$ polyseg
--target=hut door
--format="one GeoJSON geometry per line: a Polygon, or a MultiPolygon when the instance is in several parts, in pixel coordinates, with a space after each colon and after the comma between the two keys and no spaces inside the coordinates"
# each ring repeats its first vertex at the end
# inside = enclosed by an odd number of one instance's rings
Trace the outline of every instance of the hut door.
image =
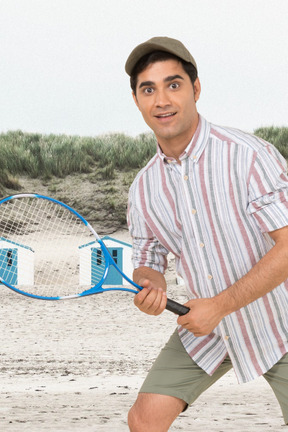
{"type": "Polygon", "coordinates": [[[17,285],[18,281],[18,250],[16,249],[2,248],[4,249],[0,249],[0,274],[1,278],[12,285],[17,285]]]}
{"type": "MultiPolygon", "coordinates": [[[[122,277],[120,273],[112,266],[110,266],[107,277],[105,281],[105,285],[122,285],[122,277]]],[[[123,249],[121,248],[113,247],[108,249],[110,254],[118,267],[123,271],[123,249]]],[[[101,258],[102,256],[102,252],[100,248],[93,248],[91,256],[92,262],[93,263],[91,267],[92,269],[97,265],[103,265],[101,258]]],[[[92,284],[98,280],[94,278],[92,272],[92,284]]],[[[95,269],[97,275],[97,268],[96,270],[95,269]]]]}

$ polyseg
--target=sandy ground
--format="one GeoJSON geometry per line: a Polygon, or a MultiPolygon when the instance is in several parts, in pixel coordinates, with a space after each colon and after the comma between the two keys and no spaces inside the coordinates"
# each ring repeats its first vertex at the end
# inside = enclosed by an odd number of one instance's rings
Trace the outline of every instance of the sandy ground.
{"type": "MultiPolygon", "coordinates": [[[[175,316],[166,310],[159,318],[142,315],[133,305],[133,294],[123,293],[108,293],[75,300],[48,302],[30,299],[17,294],[2,285],[0,289],[1,300],[0,329],[1,333],[0,394],[0,430],[6,432],[28,431],[33,432],[51,431],[56,432],[72,431],[95,432],[101,431],[112,432],[128,431],[126,419],[128,410],[136,397],[138,389],[157,353],[177,324],[175,316]]],[[[242,432],[246,431],[275,432],[288,430],[284,425],[280,410],[271,389],[262,378],[244,385],[238,385],[234,373],[230,372],[208,391],[187,411],[178,418],[170,430],[179,431],[242,432]]],[[[170,288],[169,295],[180,302],[185,302],[183,288],[174,285],[170,288]]],[[[118,238],[123,239],[124,233],[120,233],[118,238]]]]}

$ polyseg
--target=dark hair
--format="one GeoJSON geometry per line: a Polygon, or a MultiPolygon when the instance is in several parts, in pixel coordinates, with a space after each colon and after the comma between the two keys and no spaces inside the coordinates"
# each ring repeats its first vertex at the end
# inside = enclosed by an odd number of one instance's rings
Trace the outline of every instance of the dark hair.
{"type": "Polygon", "coordinates": [[[172,59],[179,61],[182,65],[184,70],[190,78],[191,82],[194,88],[194,83],[198,76],[197,71],[193,64],[185,61],[175,55],[168,52],[162,51],[154,51],[143,56],[135,65],[131,74],[130,81],[130,85],[135,95],[136,95],[136,91],[138,75],[142,72],[151,64],[155,63],[159,61],[164,61],[172,59]]]}

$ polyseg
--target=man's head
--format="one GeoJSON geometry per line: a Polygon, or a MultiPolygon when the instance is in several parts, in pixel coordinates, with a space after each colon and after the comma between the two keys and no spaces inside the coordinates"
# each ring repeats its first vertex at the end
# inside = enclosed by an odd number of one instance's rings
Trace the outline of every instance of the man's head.
{"type": "Polygon", "coordinates": [[[154,132],[163,152],[168,156],[178,157],[191,140],[198,124],[198,114],[196,106],[201,90],[200,82],[197,76],[197,66],[195,60],[181,42],[165,37],[157,37],[137,46],[129,56],[125,66],[126,72],[130,74],[133,98],[146,123],[154,132]]]}
{"type": "Polygon", "coordinates": [[[193,86],[198,74],[196,61],[183,44],[178,40],[166,37],[155,37],[139,45],[132,51],[127,60],[125,65],[125,69],[130,78],[130,84],[134,94],[136,95],[137,81],[138,75],[150,65],[158,61],[165,61],[170,59],[174,59],[180,61],[185,72],[188,74],[193,86]]]}

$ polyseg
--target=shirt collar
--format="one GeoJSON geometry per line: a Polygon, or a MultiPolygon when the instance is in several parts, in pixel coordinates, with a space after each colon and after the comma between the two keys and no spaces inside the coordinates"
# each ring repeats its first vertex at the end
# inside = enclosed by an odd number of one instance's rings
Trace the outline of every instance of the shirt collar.
{"type": "MultiPolygon", "coordinates": [[[[211,126],[210,123],[205,120],[206,119],[199,114],[199,121],[195,132],[190,142],[180,157],[181,161],[188,157],[191,157],[195,163],[199,163],[198,162],[207,144],[210,133],[211,126]]],[[[157,150],[158,156],[164,161],[162,162],[168,163],[175,162],[175,159],[171,157],[167,157],[163,152],[159,144],[158,143],[157,150]]]]}

